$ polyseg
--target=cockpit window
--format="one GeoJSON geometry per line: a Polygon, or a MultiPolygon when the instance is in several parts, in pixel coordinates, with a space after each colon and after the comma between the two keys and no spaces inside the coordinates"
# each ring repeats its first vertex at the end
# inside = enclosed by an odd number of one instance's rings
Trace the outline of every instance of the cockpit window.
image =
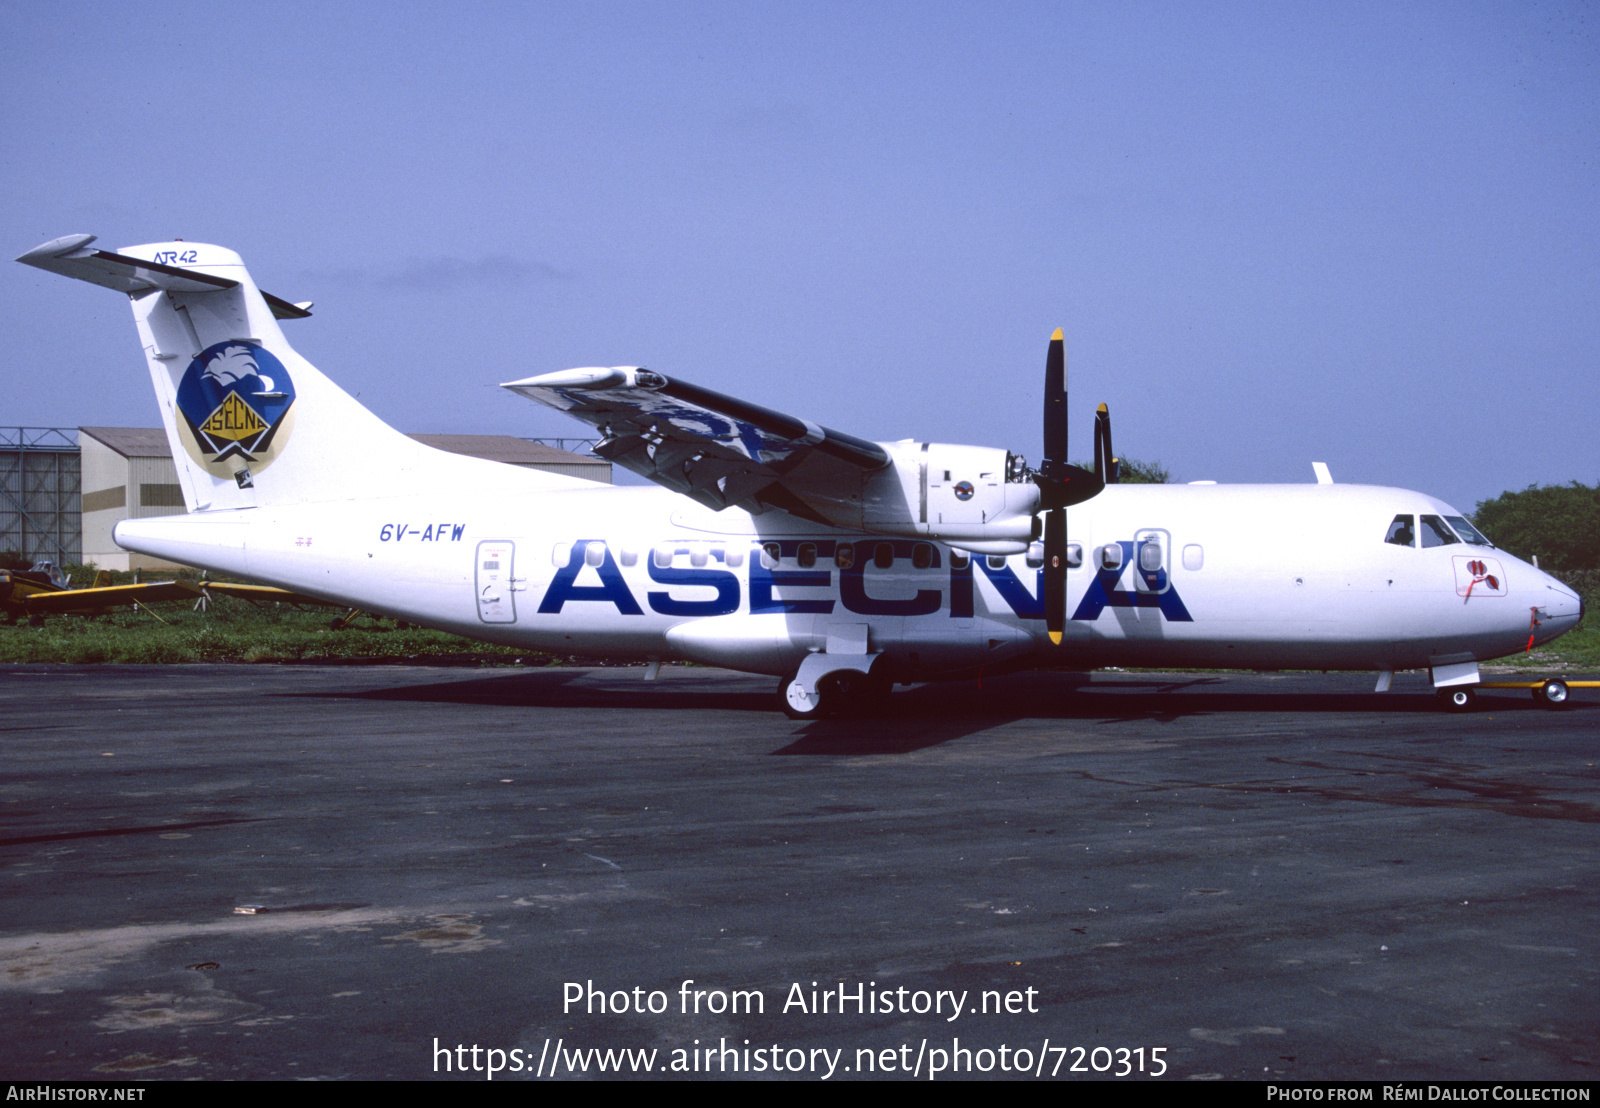
{"type": "Polygon", "coordinates": [[[1413,515],[1397,515],[1389,527],[1386,537],[1385,542],[1392,544],[1409,547],[1414,545],[1415,539],[1415,519],[1413,515]]]}
{"type": "Polygon", "coordinates": [[[1422,526],[1421,530],[1422,544],[1423,548],[1438,547],[1461,542],[1445,523],[1442,517],[1434,515],[1422,515],[1421,520],[1422,526]]]}
{"type": "Polygon", "coordinates": [[[1457,516],[1451,516],[1445,518],[1454,530],[1466,543],[1491,547],[1495,545],[1475,528],[1472,523],[1463,517],[1457,516]]]}

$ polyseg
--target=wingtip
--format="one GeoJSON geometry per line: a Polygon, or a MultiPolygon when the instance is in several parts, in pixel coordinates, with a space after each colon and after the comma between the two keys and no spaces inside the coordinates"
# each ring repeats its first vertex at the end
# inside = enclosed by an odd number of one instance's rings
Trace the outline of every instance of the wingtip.
{"type": "Polygon", "coordinates": [[[79,233],[54,239],[30,250],[15,259],[25,264],[40,265],[41,268],[49,268],[41,263],[68,255],[83,249],[96,240],[96,235],[79,233]]]}

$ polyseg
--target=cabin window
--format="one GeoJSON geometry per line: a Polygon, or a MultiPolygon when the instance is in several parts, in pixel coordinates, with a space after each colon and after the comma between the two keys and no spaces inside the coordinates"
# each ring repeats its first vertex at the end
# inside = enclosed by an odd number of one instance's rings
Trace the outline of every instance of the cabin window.
{"type": "Polygon", "coordinates": [[[584,553],[584,562],[587,567],[598,567],[603,564],[605,556],[605,547],[603,543],[591,541],[586,545],[584,553]]]}
{"type": "Polygon", "coordinates": [[[703,546],[698,545],[691,548],[690,553],[690,565],[697,568],[707,566],[709,559],[709,552],[707,548],[703,546]]]}
{"type": "Polygon", "coordinates": [[[1203,568],[1204,560],[1203,548],[1197,544],[1189,544],[1184,547],[1183,554],[1183,567],[1189,571],[1198,571],[1203,568]]]}
{"type": "Polygon", "coordinates": [[[913,547],[912,562],[915,569],[922,570],[930,568],[933,563],[933,547],[926,543],[918,543],[913,547]]]}
{"type": "Polygon", "coordinates": [[[1099,560],[1102,568],[1112,570],[1120,569],[1122,565],[1122,551],[1119,543],[1112,543],[1101,547],[1099,560]]]}
{"type": "Polygon", "coordinates": [[[1163,568],[1163,552],[1159,541],[1152,539],[1144,542],[1140,545],[1139,556],[1140,569],[1145,572],[1157,572],[1163,568]]]}
{"type": "Polygon", "coordinates": [[[659,569],[664,569],[670,567],[673,559],[674,552],[671,548],[660,547],[653,549],[652,556],[652,560],[655,567],[659,569]]]}
{"type": "Polygon", "coordinates": [[[622,566],[627,567],[631,567],[636,565],[638,558],[638,552],[630,549],[623,549],[620,553],[620,561],[622,566]]]}
{"type": "Polygon", "coordinates": [[[1069,543],[1067,547],[1067,566],[1072,569],[1080,568],[1083,563],[1083,549],[1081,544],[1077,543],[1069,543]]]}
{"type": "Polygon", "coordinates": [[[558,568],[564,568],[568,565],[571,555],[571,543],[558,543],[553,546],[552,553],[552,564],[558,568]]]}
{"type": "Polygon", "coordinates": [[[840,543],[836,546],[834,558],[836,567],[842,569],[849,569],[854,564],[854,546],[849,543],[840,543]]]}
{"type": "Polygon", "coordinates": [[[888,543],[877,543],[874,550],[874,565],[881,569],[887,569],[892,567],[894,560],[894,554],[892,545],[888,543]]]}
{"type": "Polygon", "coordinates": [[[1005,569],[1006,563],[1006,559],[1005,555],[991,554],[986,557],[987,565],[989,569],[997,572],[1005,569]]]}
{"type": "Polygon", "coordinates": [[[1415,545],[1415,533],[1414,516],[1407,514],[1402,514],[1396,516],[1390,525],[1384,542],[1396,545],[1408,547],[1415,545]]]}
{"type": "Polygon", "coordinates": [[[1042,542],[1035,541],[1029,544],[1024,561],[1029,568],[1037,569],[1044,564],[1044,547],[1042,542]]]}
{"type": "Polygon", "coordinates": [[[815,543],[806,542],[799,545],[797,559],[797,564],[803,568],[810,568],[815,566],[817,558],[817,547],[815,543]]]}
{"type": "Polygon", "coordinates": [[[770,569],[777,567],[781,560],[781,549],[778,543],[770,542],[762,545],[761,563],[763,568],[770,569]]]}
{"type": "Polygon", "coordinates": [[[725,550],[724,559],[725,565],[730,568],[741,568],[744,560],[743,551],[737,548],[725,550]]]}
{"type": "Polygon", "coordinates": [[[951,550],[951,567],[958,570],[965,570],[969,568],[971,560],[970,554],[967,551],[951,550]]]}

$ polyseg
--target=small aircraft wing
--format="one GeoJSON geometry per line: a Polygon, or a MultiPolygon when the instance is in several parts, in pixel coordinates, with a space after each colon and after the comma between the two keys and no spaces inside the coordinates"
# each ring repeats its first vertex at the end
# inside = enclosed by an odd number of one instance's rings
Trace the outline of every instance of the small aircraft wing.
{"type": "Polygon", "coordinates": [[[867,475],[888,465],[891,459],[882,446],[641,368],[576,368],[508,383],[502,386],[592,425],[603,436],[593,453],[714,509],[736,506],[757,513],[774,506],[815,522],[826,522],[825,505],[858,497],[867,475]]]}
{"type": "Polygon", "coordinates": [[[205,581],[199,586],[208,594],[214,596],[225,596],[252,602],[280,602],[303,606],[330,607],[346,607],[348,606],[272,586],[225,582],[205,581]]]}
{"type": "Polygon", "coordinates": [[[25,598],[24,603],[28,614],[99,611],[106,608],[131,604],[143,604],[176,600],[194,600],[203,595],[199,586],[186,581],[173,581],[86,588],[82,589],[36,593],[25,598]]]}

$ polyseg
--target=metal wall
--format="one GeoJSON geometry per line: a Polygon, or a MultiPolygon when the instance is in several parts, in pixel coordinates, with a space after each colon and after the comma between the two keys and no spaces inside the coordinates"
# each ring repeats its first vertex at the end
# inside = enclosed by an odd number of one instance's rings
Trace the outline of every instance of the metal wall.
{"type": "Polygon", "coordinates": [[[48,560],[60,565],[81,562],[80,491],[80,461],[76,428],[0,427],[0,551],[13,551],[30,561],[48,560]]]}

